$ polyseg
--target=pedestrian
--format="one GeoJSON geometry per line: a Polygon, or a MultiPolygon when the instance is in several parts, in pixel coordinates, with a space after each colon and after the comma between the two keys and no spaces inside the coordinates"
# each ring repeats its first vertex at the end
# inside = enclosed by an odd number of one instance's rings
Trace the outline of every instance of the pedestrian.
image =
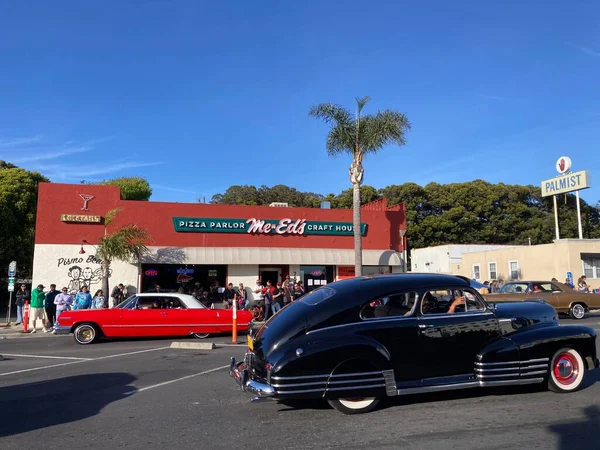
{"type": "Polygon", "coordinates": [[[268,319],[274,312],[272,309],[273,301],[273,295],[275,288],[272,286],[271,281],[267,281],[266,285],[263,289],[262,293],[264,298],[264,321],[267,321],[268,319]]]}
{"type": "Polygon", "coordinates": [[[273,295],[273,299],[272,306],[273,314],[277,313],[283,306],[283,298],[284,294],[281,282],[277,282],[276,287],[274,290],[273,295]]]}
{"type": "Polygon", "coordinates": [[[113,308],[123,301],[123,295],[124,297],[123,291],[124,287],[122,283],[118,284],[120,285],[114,287],[112,292],[111,295],[111,303],[110,308],[113,308]]]}
{"type": "Polygon", "coordinates": [[[91,308],[94,309],[104,309],[106,308],[105,299],[102,289],[99,289],[94,295],[92,302],[91,308]]]}
{"type": "Polygon", "coordinates": [[[91,307],[92,300],[91,296],[87,290],[87,286],[83,286],[80,292],[76,295],[73,307],[73,310],[88,309],[91,307]]]}
{"type": "Polygon", "coordinates": [[[30,324],[33,329],[30,333],[32,334],[37,332],[36,328],[36,324],[38,319],[42,322],[42,329],[44,329],[44,319],[45,311],[44,306],[46,294],[43,292],[44,286],[40,284],[33,290],[31,296],[30,319],[30,324]]]}
{"type": "Polygon", "coordinates": [[[238,309],[243,310],[246,308],[247,304],[247,293],[243,283],[240,283],[238,288],[237,299],[238,305],[238,309]]]}
{"type": "Polygon", "coordinates": [[[58,319],[63,311],[68,310],[71,305],[73,304],[73,300],[72,296],[68,292],[67,287],[63,287],[60,294],[57,295],[54,301],[56,308],[56,316],[54,329],[52,333],[55,334],[57,333],[58,319]]]}
{"type": "Polygon", "coordinates": [[[236,299],[237,293],[233,286],[233,283],[229,283],[224,293],[224,301],[225,309],[227,309],[231,308],[236,299]]]}
{"type": "Polygon", "coordinates": [[[45,303],[45,309],[46,323],[43,332],[50,332],[54,325],[56,318],[56,306],[54,302],[56,297],[60,293],[56,289],[56,285],[51,283],[49,292],[46,294],[45,303]]]}
{"type": "Polygon", "coordinates": [[[21,284],[19,291],[17,291],[16,296],[15,303],[17,311],[17,317],[15,325],[20,325],[23,321],[23,311],[25,302],[30,300],[30,295],[27,289],[25,284],[21,284]]]}

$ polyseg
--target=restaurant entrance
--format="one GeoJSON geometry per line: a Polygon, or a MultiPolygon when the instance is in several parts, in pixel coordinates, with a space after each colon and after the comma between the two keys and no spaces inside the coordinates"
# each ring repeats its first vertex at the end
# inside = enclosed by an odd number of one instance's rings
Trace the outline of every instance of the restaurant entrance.
{"type": "Polygon", "coordinates": [[[163,292],[174,292],[181,288],[187,293],[192,291],[199,284],[200,289],[208,291],[217,282],[219,287],[224,287],[227,277],[227,265],[184,265],[162,264],[142,264],[142,292],[148,292],[154,290],[158,284],[163,292]]]}

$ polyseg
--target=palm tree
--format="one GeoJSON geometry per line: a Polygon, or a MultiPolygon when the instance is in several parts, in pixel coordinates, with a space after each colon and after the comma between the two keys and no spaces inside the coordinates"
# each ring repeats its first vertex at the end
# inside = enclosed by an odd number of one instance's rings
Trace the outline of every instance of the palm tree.
{"type": "Polygon", "coordinates": [[[364,171],[362,163],[366,154],[373,154],[389,144],[395,143],[401,146],[405,144],[405,132],[411,129],[411,124],[405,115],[395,110],[380,111],[375,115],[369,115],[361,116],[362,109],[370,99],[368,96],[361,98],[356,98],[357,108],[356,116],[343,107],[329,103],[318,104],[310,108],[309,115],[324,120],[331,127],[326,139],[326,148],[329,155],[333,156],[344,153],[352,154],[352,161],[349,171],[350,180],[353,187],[353,221],[355,256],[355,276],[362,276],[362,252],[360,187],[363,181],[364,171]]]}
{"type": "Polygon", "coordinates": [[[104,226],[104,235],[100,240],[96,250],[97,256],[101,261],[102,290],[107,298],[110,294],[109,289],[110,264],[115,260],[127,262],[136,262],[139,270],[139,266],[142,256],[148,253],[149,251],[145,243],[150,237],[146,230],[136,225],[127,225],[120,228],[112,234],[108,234],[108,228],[120,210],[116,209],[108,212],[105,217],[104,226]]]}

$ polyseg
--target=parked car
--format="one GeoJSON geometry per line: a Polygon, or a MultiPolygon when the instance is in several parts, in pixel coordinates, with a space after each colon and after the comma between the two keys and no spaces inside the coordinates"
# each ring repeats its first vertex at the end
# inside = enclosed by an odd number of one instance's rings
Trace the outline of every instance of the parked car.
{"type": "Polygon", "coordinates": [[[575,325],[559,326],[556,309],[540,300],[488,305],[482,296],[462,278],[450,275],[428,274],[400,274],[347,279],[320,287],[282,309],[248,339],[248,349],[242,362],[231,359],[230,374],[242,389],[259,398],[271,398],[291,405],[299,399],[320,398],[327,400],[332,407],[346,414],[369,412],[383,397],[468,388],[545,383],[550,390],[557,392],[571,392],[580,388],[586,371],[597,368],[596,333],[593,328],[575,325]]]}
{"type": "Polygon", "coordinates": [[[558,312],[567,314],[574,319],[582,319],[590,309],[600,309],[600,295],[578,291],[565,284],[559,282],[545,281],[515,281],[504,284],[500,291],[492,297],[485,297],[490,301],[496,302],[511,301],[519,301],[536,298],[542,299],[554,307],[558,312]]]}
{"type": "MultiPolygon", "coordinates": [[[[214,309],[208,308],[190,295],[175,293],[141,293],[132,296],[113,309],[93,309],[73,310],[62,312],[57,320],[57,334],[73,333],[76,342],[80,344],[89,344],[101,337],[139,337],[184,336],[193,335],[198,338],[205,338],[214,333],[233,333],[233,309],[214,309]]],[[[252,318],[250,311],[240,310],[237,314],[237,331],[246,331],[252,318]]]]}

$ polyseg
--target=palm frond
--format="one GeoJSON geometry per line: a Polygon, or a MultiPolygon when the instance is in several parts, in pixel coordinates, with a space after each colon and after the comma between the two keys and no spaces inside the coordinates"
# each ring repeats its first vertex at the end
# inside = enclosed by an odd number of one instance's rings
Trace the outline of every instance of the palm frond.
{"type": "Polygon", "coordinates": [[[357,105],[357,109],[359,116],[366,103],[367,103],[371,100],[369,96],[366,96],[362,98],[356,98],[357,105]]]}
{"type": "Polygon", "coordinates": [[[97,256],[104,260],[110,261],[115,260],[130,261],[139,257],[149,252],[145,244],[151,236],[145,230],[136,225],[129,225],[120,229],[115,233],[102,237],[97,247],[97,256]]]}
{"type": "Polygon", "coordinates": [[[119,208],[108,211],[107,213],[106,213],[104,221],[105,227],[107,227],[114,219],[121,210],[120,208],[119,208]]]}
{"type": "Polygon", "coordinates": [[[407,117],[398,111],[388,110],[378,112],[375,116],[366,116],[361,119],[360,137],[360,149],[366,153],[374,153],[383,147],[395,143],[401,146],[406,144],[405,132],[411,129],[411,125],[407,117]]]}
{"type": "Polygon", "coordinates": [[[320,118],[331,127],[327,137],[326,146],[328,154],[335,155],[342,153],[352,153],[355,143],[356,136],[355,125],[355,119],[351,113],[343,107],[329,103],[325,103],[310,107],[309,116],[320,118]]]}

